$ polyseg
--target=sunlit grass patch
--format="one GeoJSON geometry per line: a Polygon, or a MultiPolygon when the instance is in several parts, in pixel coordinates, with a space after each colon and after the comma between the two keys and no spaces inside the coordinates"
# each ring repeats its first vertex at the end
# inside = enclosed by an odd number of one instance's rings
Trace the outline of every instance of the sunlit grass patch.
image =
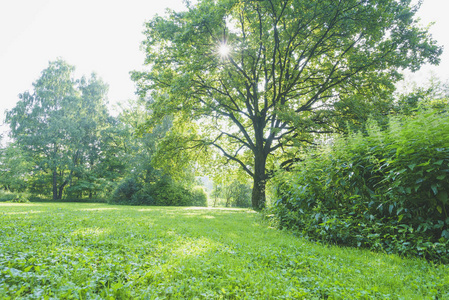
{"type": "Polygon", "coordinates": [[[17,204],[1,208],[9,213],[28,212],[39,209],[40,214],[0,214],[0,299],[42,299],[46,297],[80,299],[242,299],[283,299],[287,298],[324,299],[442,299],[449,297],[449,267],[434,265],[421,260],[410,260],[368,251],[317,245],[296,237],[289,233],[275,230],[260,222],[257,214],[249,213],[247,209],[215,209],[113,206],[102,204],[45,203],[28,206],[17,204]]]}
{"type": "Polygon", "coordinates": [[[101,208],[92,208],[80,209],[80,211],[97,211],[112,210],[117,210],[118,208],[103,207],[101,208]]]}
{"type": "Polygon", "coordinates": [[[217,207],[184,207],[183,210],[199,210],[216,211],[247,211],[248,209],[239,208],[235,208],[217,207]]]}
{"type": "Polygon", "coordinates": [[[7,215],[22,214],[27,214],[40,213],[43,211],[23,211],[19,212],[4,212],[3,214],[7,215]]]}
{"type": "Polygon", "coordinates": [[[199,238],[201,239],[196,239],[188,241],[184,241],[184,242],[174,247],[172,254],[176,256],[177,255],[182,257],[195,256],[201,255],[210,250],[215,249],[220,246],[220,244],[205,238],[199,238]]]}
{"type": "Polygon", "coordinates": [[[71,234],[72,236],[89,237],[97,237],[102,236],[110,232],[109,230],[97,228],[84,228],[82,229],[78,229],[72,232],[71,234]]]}
{"type": "Polygon", "coordinates": [[[34,204],[28,203],[18,203],[4,202],[0,202],[0,207],[3,206],[12,206],[16,207],[21,206],[35,206],[34,204]]]}

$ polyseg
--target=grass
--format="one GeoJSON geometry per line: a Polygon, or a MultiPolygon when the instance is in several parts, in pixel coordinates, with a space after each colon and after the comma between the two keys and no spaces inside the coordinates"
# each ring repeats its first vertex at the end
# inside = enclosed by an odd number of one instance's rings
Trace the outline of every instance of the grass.
{"type": "Polygon", "coordinates": [[[0,299],[264,299],[449,299],[449,266],[436,265],[417,259],[409,259],[361,250],[318,245],[293,236],[289,233],[276,230],[259,221],[258,214],[246,209],[223,209],[112,206],[103,204],[57,203],[37,203],[24,204],[0,203],[0,299]]]}

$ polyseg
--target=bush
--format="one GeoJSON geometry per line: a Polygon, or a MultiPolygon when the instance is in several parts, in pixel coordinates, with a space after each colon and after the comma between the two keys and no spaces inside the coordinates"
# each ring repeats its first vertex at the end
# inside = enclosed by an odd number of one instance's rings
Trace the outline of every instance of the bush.
{"type": "Polygon", "coordinates": [[[175,182],[170,178],[164,177],[159,180],[153,185],[152,185],[150,190],[151,194],[155,200],[153,205],[166,206],[186,206],[191,205],[192,197],[191,193],[185,188],[181,185],[175,182]]]}
{"type": "Polygon", "coordinates": [[[17,193],[13,193],[5,191],[1,190],[3,191],[0,191],[0,202],[3,202],[10,201],[17,197],[18,194],[17,193]]]}
{"type": "Polygon", "coordinates": [[[346,138],[336,139],[332,147],[321,148],[299,165],[295,172],[278,176],[278,190],[279,198],[272,210],[280,226],[295,229],[313,239],[333,243],[375,249],[393,253],[422,256],[434,260],[449,262],[449,198],[449,117],[447,113],[442,114],[434,111],[425,111],[412,118],[401,118],[391,119],[387,129],[383,132],[372,121],[369,125],[367,135],[353,134],[346,138]]]}
{"type": "Polygon", "coordinates": [[[207,195],[202,186],[197,186],[193,188],[192,193],[192,205],[195,206],[207,206],[207,195]]]}
{"type": "Polygon", "coordinates": [[[155,182],[140,184],[136,179],[132,178],[125,179],[117,188],[114,192],[112,196],[108,203],[132,205],[144,205],[167,206],[207,206],[207,197],[204,190],[196,188],[191,191],[167,176],[163,176],[155,182]]]}
{"type": "Polygon", "coordinates": [[[16,193],[4,191],[0,191],[0,202],[20,203],[29,203],[29,197],[30,195],[26,193],[20,193],[16,192],[16,193]]]}
{"type": "Polygon", "coordinates": [[[138,183],[136,179],[132,177],[123,180],[118,186],[113,193],[113,194],[109,200],[110,203],[122,204],[123,203],[132,204],[131,202],[133,201],[136,193],[142,189],[142,184],[138,183]]]}
{"type": "Polygon", "coordinates": [[[19,197],[20,198],[15,198],[7,202],[14,203],[30,203],[30,202],[27,198],[19,197]]]}

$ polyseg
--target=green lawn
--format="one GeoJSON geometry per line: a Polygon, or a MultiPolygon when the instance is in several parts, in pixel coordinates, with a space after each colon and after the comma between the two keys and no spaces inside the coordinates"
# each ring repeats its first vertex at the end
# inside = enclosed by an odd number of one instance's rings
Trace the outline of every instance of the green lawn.
{"type": "Polygon", "coordinates": [[[396,256],[351,249],[318,245],[271,228],[260,222],[257,213],[243,209],[223,209],[110,206],[105,204],[42,203],[30,204],[0,203],[0,299],[205,299],[373,299],[449,299],[449,266],[438,266],[420,260],[402,259],[396,256]]]}

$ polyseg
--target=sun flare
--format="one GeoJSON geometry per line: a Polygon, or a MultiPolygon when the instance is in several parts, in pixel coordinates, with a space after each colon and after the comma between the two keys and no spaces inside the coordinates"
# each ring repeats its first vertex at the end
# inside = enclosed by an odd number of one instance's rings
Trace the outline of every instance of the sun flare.
{"type": "Polygon", "coordinates": [[[223,58],[228,56],[230,52],[230,48],[226,43],[222,43],[219,47],[219,50],[218,51],[221,57],[223,57],[223,58]]]}

